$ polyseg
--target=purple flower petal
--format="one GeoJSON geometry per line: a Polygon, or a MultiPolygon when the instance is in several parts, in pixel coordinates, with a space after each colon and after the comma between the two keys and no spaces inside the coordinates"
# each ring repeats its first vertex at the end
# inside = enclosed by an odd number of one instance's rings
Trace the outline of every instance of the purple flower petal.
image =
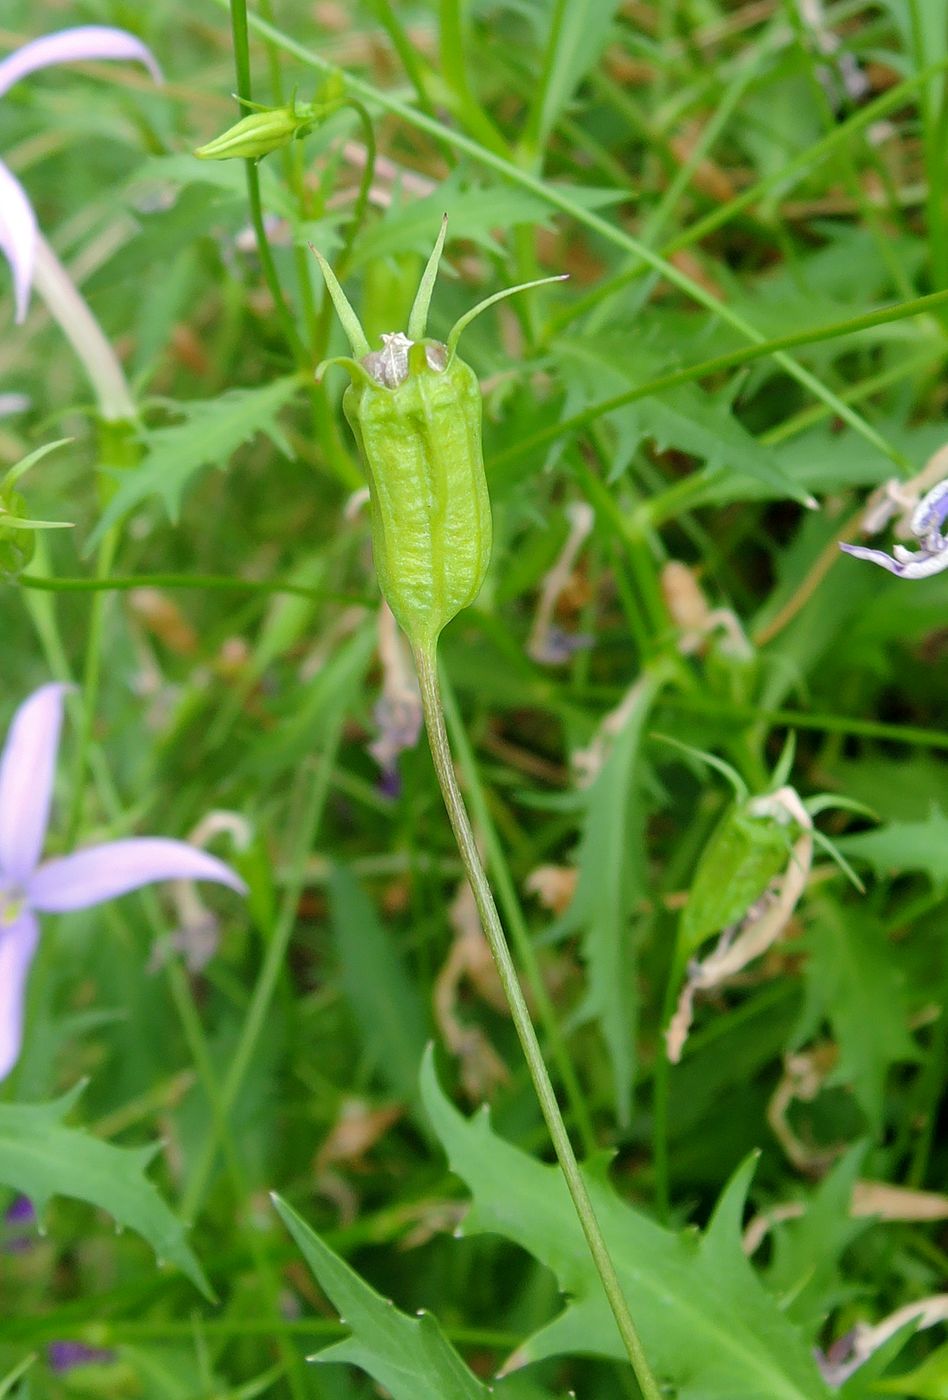
{"type": "Polygon", "coordinates": [[[135,60],[144,64],[156,82],[162,82],[161,70],[149,49],[136,37],[121,29],[93,25],[66,29],[44,36],[22,46],[0,62],[0,97],[17,82],[34,71],[57,64],[90,60],[135,60]]]}
{"type": "Polygon", "coordinates": [[[0,247],[12,270],[16,323],[22,323],[26,316],[32,279],[36,239],[36,219],[28,197],[20,184],[4,164],[0,161],[0,247]]]}
{"type": "Polygon", "coordinates": [[[132,838],[94,847],[44,863],[26,884],[28,903],[39,912],[56,913],[83,909],[157,881],[182,879],[211,881],[224,884],[240,893],[247,891],[244,883],[224,862],[191,845],[166,838],[132,838]]]}
{"type": "Polygon", "coordinates": [[[898,559],[882,551],[840,542],[840,549],[856,558],[867,560],[885,569],[898,577],[909,579],[918,579],[931,576],[948,569],[948,548],[935,552],[922,551],[913,556],[907,551],[903,551],[910,557],[898,559]]]}
{"type": "Polygon", "coordinates": [[[32,1202],[26,1195],[17,1195],[4,1213],[0,1225],[0,1255],[16,1255],[29,1253],[35,1247],[37,1216],[32,1202]]]}
{"type": "Polygon", "coordinates": [[[22,1040],[24,1001],[26,977],[36,949],[39,932],[38,923],[31,913],[24,911],[12,923],[0,928],[0,1081],[7,1076],[19,1057],[22,1040]]]}
{"type": "Polygon", "coordinates": [[[116,1354],[113,1350],[89,1346],[81,1341],[59,1340],[51,1342],[47,1345],[47,1361],[50,1369],[57,1373],[62,1374],[84,1365],[110,1365],[116,1360],[116,1354]]]}
{"type": "Polygon", "coordinates": [[[64,685],[54,683],[42,687],[26,700],[15,713],[0,760],[0,873],[14,883],[24,882],[34,869],[40,857],[48,819],[61,723],[64,685]]]}
{"type": "Polygon", "coordinates": [[[21,1194],[15,1197],[13,1201],[4,1213],[3,1220],[6,1225],[31,1226],[36,1224],[36,1212],[33,1204],[29,1197],[21,1194]]]}
{"type": "Polygon", "coordinates": [[[913,514],[911,528],[914,535],[920,537],[933,530],[939,531],[948,516],[948,480],[943,480],[923,496],[913,514]]]}

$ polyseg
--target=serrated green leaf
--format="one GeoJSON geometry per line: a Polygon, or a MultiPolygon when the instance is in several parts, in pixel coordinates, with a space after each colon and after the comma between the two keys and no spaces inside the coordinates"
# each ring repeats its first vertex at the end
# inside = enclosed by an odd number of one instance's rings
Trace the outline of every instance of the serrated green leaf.
{"type": "Polygon", "coordinates": [[[87,550],[92,549],[112,525],[150,496],[160,496],[172,521],[177,521],[182,494],[198,471],[212,464],[224,469],[236,449],[262,431],[284,455],[292,455],[275,417],[300,388],[301,380],[290,375],[259,388],[231,390],[215,399],[176,404],[185,419],[182,423],[151,431],[145,435],[146,453],[140,465],[118,474],[120,484],[87,543],[87,550]]]}
{"type": "Polygon", "coordinates": [[[490,1392],[475,1378],[442,1333],[436,1319],[427,1312],[413,1319],[398,1311],[390,1301],[381,1297],[326,1245],[291,1207],[274,1195],[274,1205],[322,1289],[340,1312],[341,1320],[352,1328],[352,1336],[318,1353],[321,1362],[347,1362],[360,1367],[390,1391],[395,1400],[485,1400],[490,1392]]]}
{"type": "MultiPolygon", "coordinates": [[[[671,1233],[622,1201],[600,1171],[584,1168],[589,1192],[647,1354],[660,1382],[672,1386],[677,1400],[816,1400],[829,1394],[811,1358],[809,1340],[790,1324],[756,1277],[741,1248],[740,1224],[754,1162],[752,1158],[738,1171],[722,1195],[706,1233],[671,1233]]],[[[504,1235],[551,1269],[568,1301],[560,1315],[526,1342],[517,1355],[528,1361],[576,1352],[623,1359],[626,1354],[559,1170],[539,1162],[494,1135],[485,1112],[466,1120],[442,1093],[429,1052],[421,1076],[424,1103],[453,1170],[466,1182],[475,1200],[464,1232],[487,1231],[504,1235]]]]}
{"type": "Polygon", "coordinates": [[[926,874],[935,886],[940,887],[948,883],[948,818],[937,804],[933,803],[927,818],[920,821],[903,821],[891,822],[870,831],[837,838],[836,844],[846,857],[856,861],[865,861],[879,876],[889,876],[916,870],[926,874]]]}
{"type": "MultiPolygon", "coordinates": [[[[783,498],[803,499],[806,494],[784,470],[770,448],[756,441],[737,419],[726,399],[713,397],[695,384],[684,384],[629,403],[605,415],[618,436],[610,474],[614,481],[627,467],[640,441],[651,438],[661,452],[673,448],[707,462],[709,467],[761,481],[783,498]]],[[[644,383],[669,369],[670,356],[625,333],[601,333],[593,337],[562,338],[556,342],[555,351],[562,359],[567,394],[562,416],[567,418],[591,405],[644,383]]]]}
{"type": "Polygon", "coordinates": [[[329,879],[330,914],[341,963],[343,986],[361,1031],[362,1041],[374,1067],[391,1090],[404,1102],[417,1102],[419,1068],[429,1034],[423,1003],[398,954],[391,931],[384,929],[372,904],[354,877],[342,867],[334,866],[329,879]]]}
{"type": "Polygon", "coordinates": [[[851,1211],[853,1188],[866,1155],[867,1145],[864,1141],[848,1151],[806,1199],[804,1214],[799,1219],[778,1223],[773,1230],[773,1259],[766,1275],[768,1285],[784,1304],[788,1317],[817,1334],[829,1311],[844,1295],[839,1263],[843,1251],[873,1223],[869,1217],[853,1218],[851,1211]]]}
{"type": "Polygon", "coordinates": [[[82,1084],[65,1096],[46,1105],[0,1104],[0,1183],[30,1198],[40,1215],[52,1196],[63,1195],[84,1201],[108,1212],[120,1226],[131,1228],[151,1245],[159,1261],[168,1261],[182,1270],[209,1299],[214,1296],[198,1261],[185,1241],[185,1229],[144,1174],[158,1147],[118,1148],[78,1129],[65,1127],[62,1122],[78,1098],[82,1084]]]}
{"type": "Polygon", "coordinates": [[[882,1128],[885,1083],[890,1067],[895,1063],[919,1060],[919,1051],[908,1033],[903,976],[897,949],[888,941],[884,929],[867,914],[824,901],[820,905],[809,941],[810,956],[806,972],[812,1021],[814,1008],[821,1008],[831,1025],[840,1052],[831,1082],[849,1084],[875,1133],[882,1128]]]}
{"type": "Polygon", "coordinates": [[[448,213],[450,231],[495,253],[501,249],[495,231],[526,221],[546,221],[549,217],[549,208],[536,196],[509,186],[472,183],[456,170],[432,194],[419,198],[406,199],[391,208],[379,222],[363,231],[354,247],[353,266],[361,267],[377,258],[412,252],[427,255],[443,214],[448,213]]]}

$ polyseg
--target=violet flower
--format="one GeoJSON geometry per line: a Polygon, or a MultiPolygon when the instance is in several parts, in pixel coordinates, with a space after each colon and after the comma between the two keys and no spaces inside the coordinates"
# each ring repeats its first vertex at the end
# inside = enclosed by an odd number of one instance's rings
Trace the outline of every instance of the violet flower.
{"type": "Polygon", "coordinates": [[[948,480],[944,480],[931,489],[919,502],[911,518],[910,529],[920,546],[916,552],[896,543],[891,555],[881,550],[841,543],[841,550],[858,558],[873,562],[898,577],[913,579],[928,577],[948,569],[948,538],[943,531],[948,514],[948,480]]]}
{"type": "Polygon", "coordinates": [[[23,1195],[17,1195],[0,1218],[0,1254],[10,1255],[26,1253],[31,1250],[35,1242],[37,1219],[35,1209],[31,1200],[23,1195]]]}
{"type": "Polygon", "coordinates": [[[80,1341],[68,1340],[57,1340],[47,1344],[47,1363],[51,1370],[58,1374],[65,1374],[79,1367],[91,1365],[111,1365],[117,1358],[117,1353],[111,1349],[92,1346],[80,1341]]]}
{"type": "MultiPolygon", "coordinates": [[[[62,30],[27,43],[0,61],[0,99],[20,79],[37,70],[57,64],[90,60],[134,60],[143,63],[157,82],[161,82],[161,72],[149,49],[137,38],[123,30],[104,26],[91,25],[62,30]]],[[[33,277],[38,232],[35,215],[25,191],[6,166],[0,161],[0,248],[10,264],[13,275],[16,323],[25,320],[33,277]]]]}
{"type": "Polygon", "coordinates": [[[21,1048],[26,978],[39,941],[38,915],[84,909],[156,881],[181,879],[214,881],[244,893],[244,884],[224,862],[184,842],[162,838],[131,838],[99,845],[39,864],[49,816],[65,686],[54,683],[39,688],[16,711],[0,759],[0,1081],[12,1070],[21,1048]]]}

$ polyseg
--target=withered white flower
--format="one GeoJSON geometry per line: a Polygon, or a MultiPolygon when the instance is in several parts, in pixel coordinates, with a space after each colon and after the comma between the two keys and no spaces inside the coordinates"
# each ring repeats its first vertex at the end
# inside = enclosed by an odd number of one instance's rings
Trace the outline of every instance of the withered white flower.
{"type": "Polygon", "coordinates": [[[920,546],[916,551],[899,544],[894,545],[891,554],[881,550],[840,542],[840,549],[856,558],[868,560],[898,577],[913,579],[929,577],[948,569],[948,537],[944,532],[945,521],[948,516],[948,478],[936,485],[921,498],[911,518],[910,530],[920,546]]]}

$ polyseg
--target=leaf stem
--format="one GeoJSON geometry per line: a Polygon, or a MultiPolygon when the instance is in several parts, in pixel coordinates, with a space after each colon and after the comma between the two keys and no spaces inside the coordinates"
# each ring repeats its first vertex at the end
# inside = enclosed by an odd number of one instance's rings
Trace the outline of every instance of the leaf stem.
{"type": "Polygon", "coordinates": [[[661,1394],[646,1357],[571,1144],[542,1053],[478,849],[454,769],[445,723],[434,644],[414,649],[427,732],[434,766],[456,842],[476,903],[556,1154],[597,1270],[645,1400],[661,1400],[661,1394]]]}

